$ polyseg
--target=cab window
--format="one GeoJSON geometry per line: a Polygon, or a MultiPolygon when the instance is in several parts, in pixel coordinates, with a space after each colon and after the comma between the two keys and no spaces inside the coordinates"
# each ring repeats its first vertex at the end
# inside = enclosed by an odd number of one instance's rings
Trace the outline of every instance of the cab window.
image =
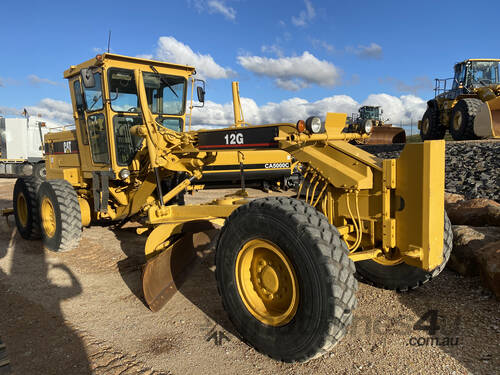
{"type": "Polygon", "coordinates": [[[132,126],[142,124],[142,117],[135,115],[124,115],[120,114],[113,117],[113,125],[115,141],[117,165],[126,166],[130,164],[136,153],[140,149],[144,139],[141,137],[135,136],[130,133],[130,129],[132,126]]]}
{"type": "Polygon", "coordinates": [[[85,100],[87,108],[87,111],[91,112],[101,110],[103,107],[102,95],[101,72],[93,72],[95,82],[95,86],[90,88],[85,88],[84,91],[85,100]]]}
{"type": "Polygon", "coordinates": [[[183,120],[182,118],[168,117],[164,117],[160,116],[155,120],[164,127],[178,132],[182,132],[183,130],[183,120]]]}
{"type": "Polygon", "coordinates": [[[109,164],[109,156],[107,138],[106,124],[104,115],[101,113],[97,114],[89,115],[87,118],[88,129],[89,133],[89,137],[91,146],[92,156],[94,163],[98,163],[109,164]]]}
{"type": "Polygon", "coordinates": [[[163,115],[182,115],[185,110],[185,102],[186,80],[184,77],[174,76],[156,73],[144,72],[143,74],[144,82],[149,108],[153,113],[163,115]]]}
{"type": "Polygon", "coordinates": [[[123,69],[111,68],[108,72],[109,91],[111,106],[112,110],[116,112],[139,112],[138,97],[134,71],[123,69]]]}

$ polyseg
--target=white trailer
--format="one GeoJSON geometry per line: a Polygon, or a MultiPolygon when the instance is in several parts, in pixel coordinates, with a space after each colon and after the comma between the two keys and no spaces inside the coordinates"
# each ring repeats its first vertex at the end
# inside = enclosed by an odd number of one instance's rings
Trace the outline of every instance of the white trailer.
{"type": "Polygon", "coordinates": [[[45,166],[43,144],[43,137],[48,131],[48,123],[38,117],[16,118],[5,118],[0,116],[0,177],[14,177],[34,175],[41,178],[45,178],[45,166]]]}

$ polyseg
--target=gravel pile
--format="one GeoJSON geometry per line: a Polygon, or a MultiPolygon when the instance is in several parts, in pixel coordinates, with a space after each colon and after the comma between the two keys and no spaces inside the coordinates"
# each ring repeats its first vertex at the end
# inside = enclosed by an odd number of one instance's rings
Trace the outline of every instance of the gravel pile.
{"type": "MultiPolygon", "coordinates": [[[[468,199],[479,198],[487,198],[500,202],[500,142],[496,141],[480,141],[476,142],[446,142],[446,167],[445,190],[448,192],[462,194],[468,199]]],[[[404,145],[374,145],[372,146],[360,146],[365,150],[372,153],[382,158],[389,158],[398,157],[404,145]]]]}

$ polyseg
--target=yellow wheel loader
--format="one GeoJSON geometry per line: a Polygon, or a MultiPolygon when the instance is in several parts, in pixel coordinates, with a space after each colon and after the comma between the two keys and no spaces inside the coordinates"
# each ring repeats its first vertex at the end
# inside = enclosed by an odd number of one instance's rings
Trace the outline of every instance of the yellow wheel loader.
{"type": "MultiPolygon", "coordinates": [[[[356,303],[357,276],[363,280],[379,287],[404,291],[421,285],[441,272],[450,255],[452,240],[451,226],[444,211],[444,141],[431,141],[406,145],[399,159],[381,160],[349,143],[366,135],[342,133],[346,120],[346,114],[328,113],[323,122],[318,116],[287,123],[180,132],[168,127],[184,122],[187,81],[193,79],[194,67],[104,53],[64,72],[69,82],[75,121],[75,130],[47,134],[45,138],[47,181],[25,178],[17,179],[13,200],[17,227],[24,239],[42,238],[45,247],[52,251],[67,251],[77,247],[83,227],[104,222],[137,221],[137,234],[147,233],[142,284],[145,300],[153,311],[159,310],[178,289],[180,272],[194,257],[194,233],[222,226],[216,245],[216,278],[223,305],[236,329],[246,342],[275,359],[288,362],[305,361],[323,355],[342,339],[351,323],[356,303]],[[271,197],[251,200],[236,196],[225,196],[205,204],[180,205],[177,196],[200,179],[222,152],[283,150],[301,163],[304,177],[297,196],[303,198],[271,197]]],[[[198,99],[203,102],[204,90],[198,85],[198,99]]]]}
{"type": "Polygon", "coordinates": [[[442,79],[435,79],[435,98],[427,102],[427,109],[418,125],[422,140],[443,139],[447,129],[455,140],[467,140],[483,138],[500,138],[500,59],[469,59],[454,65],[454,78],[442,79]]]}

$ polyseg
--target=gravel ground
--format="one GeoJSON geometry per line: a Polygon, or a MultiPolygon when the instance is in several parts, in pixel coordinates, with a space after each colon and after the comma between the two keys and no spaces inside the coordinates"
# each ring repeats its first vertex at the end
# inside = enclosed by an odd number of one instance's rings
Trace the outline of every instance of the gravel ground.
{"type": "MultiPolygon", "coordinates": [[[[40,241],[24,241],[16,232],[11,218],[0,220],[0,336],[7,347],[14,374],[186,374],[203,373],[226,374],[310,374],[430,374],[492,374],[499,369],[500,304],[482,287],[478,278],[465,278],[446,270],[436,279],[413,292],[402,294],[361,284],[357,296],[359,301],[351,331],[329,355],[305,364],[286,364],[274,361],[250,348],[238,338],[222,307],[214,277],[214,254],[211,248],[199,253],[187,280],[169,303],[159,313],[152,313],[144,306],[140,286],[141,265],[144,261],[143,250],[145,238],[135,234],[132,228],[113,231],[109,228],[95,227],[85,229],[80,247],[68,253],[54,253],[43,250],[40,241]],[[429,319],[414,326],[424,316],[431,317],[435,314],[439,328],[435,334],[439,341],[431,340],[428,332],[429,319]]],[[[0,180],[0,208],[11,206],[13,180],[0,180]]],[[[192,202],[206,201],[229,191],[204,191],[188,199],[192,202]]],[[[263,195],[253,189],[252,194],[263,195]]]]}
{"type": "MultiPolygon", "coordinates": [[[[500,141],[494,140],[489,141],[478,141],[446,142],[446,169],[445,188],[447,192],[462,194],[468,199],[477,198],[487,198],[500,202],[500,141]]],[[[371,145],[373,146],[363,146],[362,148],[383,158],[398,157],[403,145],[381,146],[371,145]]]]}

